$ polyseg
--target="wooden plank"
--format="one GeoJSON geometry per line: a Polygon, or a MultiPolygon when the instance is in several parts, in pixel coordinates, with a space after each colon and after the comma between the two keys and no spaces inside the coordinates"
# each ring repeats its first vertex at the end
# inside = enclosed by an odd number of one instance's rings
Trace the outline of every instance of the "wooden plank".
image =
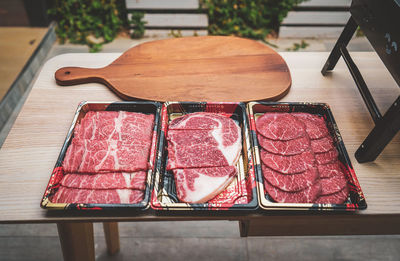
{"type": "Polygon", "coordinates": [[[344,27],[332,27],[310,26],[301,26],[303,27],[295,26],[281,26],[280,29],[279,33],[279,37],[286,38],[338,38],[343,30],[344,27]]]}
{"type": "Polygon", "coordinates": [[[119,232],[118,227],[118,223],[116,222],[104,222],[103,225],[104,232],[107,248],[109,254],[112,255],[116,254],[120,249],[119,232]]]}
{"type": "Polygon", "coordinates": [[[206,30],[201,29],[197,30],[189,29],[181,29],[177,30],[169,29],[146,29],[145,32],[145,37],[163,38],[172,37],[181,37],[200,36],[204,36],[208,35],[208,31],[206,30]]]}
{"type": "Polygon", "coordinates": [[[327,8],[325,7],[334,8],[339,8],[350,7],[351,3],[351,0],[337,0],[333,1],[329,0],[309,0],[299,4],[298,7],[322,7],[327,8]]]}
{"type": "Polygon", "coordinates": [[[372,217],[366,216],[360,219],[355,215],[325,215],[323,218],[317,215],[313,216],[298,216],[295,220],[289,216],[271,216],[268,221],[266,219],[260,218],[249,219],[246,225],[248,234],[246,236],[302,236],[325,235],[355,235],[378,234],[385,234],[389,235],[400,234],[400,221],[397,216],[387,215],[376,216],[372,217]],[[306,224],[312,224],[311,227],[306,224]],[[359,222],[354,222],[356,220],[359,222]]]}
{"type": "MultiPolygon", "coordinates": [[[[147,22],[146,27],[157,28],[208,28],[208,16],[205,14],[145,14],[143,20],[147,22]]],[[[128,14],[129,20],[132,14],[128,14]]]]}
{"type": "Polygon", "coordinates": [[[350,12],[334,11],[330,12],[318,11],[293,11],[288,13],[288,16],[283,20],[282,25],[342,25],[344,26],[347,22],[350,16],[350,12]]]}
{"type": "Polygon", "coordinates": [[[12,27],[0,27],[0,61],[2,61],[2,66],[0,66],[0,100],[2,99],[23,68],[38,46],[48,30],[48,28],[12,27]]]}
{"type": "Polygon", "coordinates": [[[59,237],[63,254],[64,261],[94,261],[95,259],[94,241],[93,230],[93,223],[57,223],[59,237]]]}
{"type": "Polygon", "coordinates": [[[198,9],[199,7],[199,1],[197,0],[126,0],[126,5],[127,9],[142,10],[178,10],[180,9],[185,10],[189,10],[198,9]]]}

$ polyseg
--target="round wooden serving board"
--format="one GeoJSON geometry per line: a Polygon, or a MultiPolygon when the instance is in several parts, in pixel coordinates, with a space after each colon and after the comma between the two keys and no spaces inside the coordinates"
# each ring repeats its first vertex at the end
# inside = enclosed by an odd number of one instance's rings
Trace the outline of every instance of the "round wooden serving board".
{"type": "Polygon", "coordinates": [[[259,100],[276,100],[281,98],[288,92],[291,85],[291,78],[289,70],[285,62],[279,54],[264,44],[251,40],[234,37],[222,36],[204,36],[161,40],[144,43],[130,49],[106,67],[95,69],[72,67],[65,67],[56,71],[55,76],[58,85],[71,85],[95,82],[103,83],[123,99],[129,100],[140,99],[162,101],[228,101],[233,102],[259,100]]]}

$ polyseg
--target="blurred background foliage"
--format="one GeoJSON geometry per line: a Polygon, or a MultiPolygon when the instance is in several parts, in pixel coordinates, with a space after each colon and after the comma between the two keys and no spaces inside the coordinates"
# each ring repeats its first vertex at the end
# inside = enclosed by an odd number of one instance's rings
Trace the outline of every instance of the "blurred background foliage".
{"type": "Polygon", "coordinates": [[[266,37],[270,34],[273,36],[277,36],[279,32],[279,27],[284,18],[287,16],[288,11],[292,10],[294,6],[306,0],[202,0],[202,7],[207,11],[209,19],[209,34],[214,35],[232,35],[265,41],[266,37]]]}
{"type": "MultiPolygon", "coordinates": [[[[129,28],[133,28],[130,33],[132,38],[139,38],[143,37],[145,31],[144,12],[133,12],[131,17],[128,21],[127,12],[124,0],[54,0],[48,14],[57,22],[56,32],[61,43],[68,41],[72,43],[88,45],[91,52],[95,52],[100,50],[103,44],[110,42],[122,31],[129,32],[129,28]]],[[[254,39],[261,40],[265,42],[268,35],[277,36],[281,22],[286,17],[288,12],[296,5],[305,0],[200,0],[202,10],[208,14],[209,20],[209,26],[208,30],[210,35],[232,35],[254,39]]]]}
{"type": "Polygon", "coordinates": [[[61,43],[68,41],[72,43],[88,45],[91,52],[96,52],[100,50],[103,44],[108,43],[114,40],[118,33],[128,30],[129,26],[135,26],[131,36],[134,38],[139,38],[143,36],[144,32],[144,23],[142,19],[144,15],[142,12],[134,12],[130,20],[127,19],[127,13],[124,0],[54,0],[49,11],[50,16],[57,22],[56,33],[61,43]]]}

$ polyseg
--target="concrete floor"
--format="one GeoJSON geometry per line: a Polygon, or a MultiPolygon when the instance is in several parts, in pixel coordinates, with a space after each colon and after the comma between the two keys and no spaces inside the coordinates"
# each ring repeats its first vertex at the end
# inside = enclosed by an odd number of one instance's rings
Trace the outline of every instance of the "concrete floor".
{"type": "MultiPolygon", "coordinates": [[[[305,237],[272,237],[240,238],[237,222],[227,221],[221,221],[197,222],[157,222],[119,223],[121,251],[114,256],[108,256],[101,223],[95,224],[95,247],[97,260],[222,260],[366,260],[400,260],[400,236],[353,236],[305,237]]],[[[62,260],[62,255],[56,225],[52,224],[1,224],[0,229],[0,260],[62,260]]],[[[122,52],[135,45],[152,39],[145,39],[138,41],[134,41],[127,38],[120,38],[103,48],[102,52],[122,52]]],[[[336,39],[315,39],[306,41],[309,45],[304,51],[330,51],[336,39]]],[[[59,54],[74,52],[88,52],[87,47],[81,46],[55,44],[49,54],[47,59],[59,54]]],[[[352,41],[349,49],[355,51],[372,51],[368,41],[363,38],[357,38],[352,41]]],[[[270,41],[279,46],[278,51],[283,51],[302,39],[279,39],[270,41]]],[[[14,117],[19,113],[17,110],[14,117]]],[[[3,134],[0,138],[7,136],[3,134]]]]}
{"type": "MultiPolygon", "coordinates": [[[[394,261],[400,259],[400,236],[335,236],[323,237],[319,236],[309,237],[262,237],[240,238],[237,222],[229,221],[221,221],[193,222],[157,222],[119,223],[121,251],[112,257],[107,254],[101,223],[96,223],[94,227],[96,260],[158,260],[162,261],[169,260],[260,260],[308,260],[312,261],[329,260],[371,260],[394,261]]],[[[62,260],[62,255],[55,224],[34,224],[16,225],[0,225],[0,260],[62,260]]]]}

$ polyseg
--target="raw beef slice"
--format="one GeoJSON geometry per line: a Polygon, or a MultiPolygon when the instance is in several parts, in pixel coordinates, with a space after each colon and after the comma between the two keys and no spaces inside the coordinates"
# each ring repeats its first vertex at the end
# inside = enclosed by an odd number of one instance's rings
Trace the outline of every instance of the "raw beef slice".
{"type": "Polygon", "coordinates": [[[286,141],[274,140],[269,139],[259,134],[257,136],[260,146],[267,151],[271,153],[288,156],[295,155],[299,154],[310,148],[310,141],[307,136],[305,136],[291,140],[286,141]]]}
{"type": "Polygon", "coordinates": [[[335,162],[322,165],[318,165],[318,170],[320,174],[320,178],[327,178],[338,175],[344,175],[340,166],[340,164],[338,160],[335,161],[335,162]]]}
{"type": "Polygon", "coordinates": [[[269,168],[264,164],[262,164],[262,170],[264,179],[270,184],[284,191],[290,192],[294,192],[303,190],[308,187],[314,184],[317,180],[319,176],[316,168],[311,168],[302,173],[296,174],[282,174],[273,170],[269,168]]]}
{"type": "Polygon", "coordinates": [[[345,188],[340,191],[333,194],[326,195],[320,196],[317,199],[315,203],[322,204],[342,204],[346,202],[348,198],[349,191],[349,187],[347,185],[345,188]]]}
{"type": "Polygon", "coordinates": [[[134,143],[112,140],[86,140],[73,139],[66,153],[63,164],[64,171],[71,173],[92,173],[108,171],[109,172],[117,171],[132,172],[140,170],[147,170],[148,166],[148,160],[151,143],[147,141],[140,143],[139,141],[134,143]]]}
{"type": "Polygon", "coordinates": [[[175,119],[170,122],[168,129],[180,130],[184,129],[185,130],[211,130],[219,128],[225,128],[229,129],[234,127],[235,122],[227,116],[221,115],[217,113],[201,112],[197,112],[193,113],[190,113],[175,119]]]}
{"type": "Polygon", "coordinates": [[[338,175],[327,178],[324,178],[320,179],[321,184],[322,188],[321,192],[321,196],[326,195],[333,194],[338,192],[344,189],[347,185],[347,181],[346,177],[342,174],[343,175],[338,175]]]}
{"type": "Polygon", "coordinates": [[[312,114],[308,113],[293,113],[291,114],[304,123],[306,127],[306,131],[310,139],[319,139],[323,137],[329,136],[329,132],[326,126],[325,121],[323,118],[317,115],[312,114]]]}
{"type": "Polygon", "coordinates": [[[190,203],[204,203],[213,198],[220,193],[230,184],[237,173],[235,166],[227,166],[225,167],[199,168],[185,169],[175,169],[173,170],[176,186],[177,195],[180,201],[190,203]]]}
{"type": "Polygon", "coordinates": [[[77,126],[74,131],[74,136],[79,139],[102,140],[127,140],[131,141],[142,140],[146,140],[151,141],[154,123],[154,114],[148,114],[120,111],[89,111],[77,126]]]}
{"type": "Polygon", "coordinates": [[[234,129],[227,132],[223,132],[223,129],[205,130],[168,130],[168,159],[167,170],[178,168],[211,167],[235,165],[240,155],[241,147],[241,140],[240,129],[235,123],[234,129]]]}
{"type": "Polygon", "coordinates": [[[269,196],[275,201],[279,203],[314,203],[320,193],[321,190],[321,186],[319,182],[314,183],[312,186],[306,188],[306,189],[296,192],[287,192],[273,186],[267,182],[264,182],[264,187],[269,196]]]}
{"type": "Polygon", "coordinates": [[[288,113],[283,113],[267,112],[256,120],[256,128],[259,133],[265,137],[274,140],[290,140],[295,139],[301,137],[305,135],[305,125],[295,117],[288,113]]]}
{"type": "Polygon", "coordinates": [[[318,153],[315,154],[315,158],[318,164],[321,165],[331,163],[336,161],[338,156],[338,152],[337,152],[336,148],[334,148],[328,152],[318,153]]]}
{"type": "Polygon", "coordinates": [[[320,139],[311,140],[311,146],[314,153],[320,153],[327,152],[333,149],[334,147],[334,145],[331,137],[329,136],[327,136],[320,139]]]}
{"type": "Polygon", "coordinates": [[[144,196],[144,192],[139,190],[124,189],[106,190],[97,190],[83,189],[69,188],[61,186],[57,191],[53,197],[52,200],[53,203],[74,203],[97,204],[133,204],[138,203],[143,200],[144,196]]]}
{"type": "Polygon", "coordinates": [[[138,171],[140,172],[128,173],[119,172],[111,173],[87,174],[76,174],[72,173],[66,174],[60,182],[62,186],[71,188],[94,189],[128,189],[145,190],[147,173],[144,171],[138,171]]]}
{"type": "Polygon", "coordinates": [[[263,163],[270,168],[281,173],[285,174],[289,174],[300,173],[306,171],[306,170],[314,167],[315,161],[314,154],[310,151],[306,151],[300,154],[292,156],[285,156],[273,154],[268,152],[262,149],[260,155],[263,163]]]}

